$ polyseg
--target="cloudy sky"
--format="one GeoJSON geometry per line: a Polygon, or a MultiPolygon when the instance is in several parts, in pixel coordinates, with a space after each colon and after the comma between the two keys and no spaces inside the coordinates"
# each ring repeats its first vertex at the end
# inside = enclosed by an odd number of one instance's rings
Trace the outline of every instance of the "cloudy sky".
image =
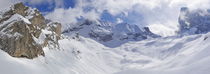
{"type": "Polygon", "coordinates": [[[210,0],[0,0],[0,9],[7,7],[12,4],[18,2],[23,2],[25,5],[39,9],[45,16],[45,17],[55,21],[61,22],[61,23],[66,25],[78,22],[78,19],[84,18],[87,19],[94,20],[98,19],[115,23],[122,23],[124,22],[137,25],[140,27],[145,26],[149,26],[153,32],[161,35],[166,36],[175,34],[175,31],[178,30],[178,22],[179,11],[181,7],[188,7],[191,9],[195,9],[199,8],[206,9],[210,7],[210,0]]]}

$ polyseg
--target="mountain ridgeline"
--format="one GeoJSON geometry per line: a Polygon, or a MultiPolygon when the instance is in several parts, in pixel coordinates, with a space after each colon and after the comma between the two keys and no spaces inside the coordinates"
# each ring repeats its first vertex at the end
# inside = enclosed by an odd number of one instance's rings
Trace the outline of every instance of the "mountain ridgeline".
{"type": "Polygon", "coordinates": [[[143,27],[145,28],[141,29],[136,25],[131,25],[126,23],[122,23],[116,24],[111,23],[98,20],[96,21],[85,20],[85,21],[80,22],[75,25],[76,26],[70,27],[70,28],[63,31],[64,36],[65,35],[69,35],[69,36],[78,34],[79,35],[96,40],[97,42],[101,43],[106,46],[111,47],[115,47],[119,46],[124,43],[126,43],[130,41],[137,41],[144,40],[150,38],[157,38],[161,36],[155,34],[150,31],[148,27],[143,27]]]}
{"type": "MultiPolygon", "coordinates": [[[[44,56],[45,54],[43,50],[44,47],[49,47],[57,49],[59,49],[59,45],[58,40],[62,39],[61,38],[61,34],[63,34],[69,37],[75,38],[76,36],[79,40],[79,36],[81,36],[92,39],[108,47],[114,48],[131,41],[139,41],[152,38],[158,38],[162,36],[160,36],[155,34],[150,31],[149,27],[140,28],[136,25],[132,25],[127,23],[120,23],[116,24],[99,20],[92,21],[88,20],[80,21],[79,22],[75,24],[71,24],[69,28],[64,30],[62,33],[61,28],[61,24],[57,22],[53,22],[44,18],[44,17],[37,9],[28,7],[26,6],[22,3],[18,3],[3,11],[0,11],[0,49],[6,52],[10,55],[14,57],[23,57],[31,59],[35,58],[41,55],[44,56]]],[[[199,9],[195,10],[188,10],[190,9],[186,7],[182,7],[180,13],[179,19],[180,29],[178,33],[179,34],[184,35],[201,34],[206,33],[210,31],[210,10],[203,10],[199,9]]]]}

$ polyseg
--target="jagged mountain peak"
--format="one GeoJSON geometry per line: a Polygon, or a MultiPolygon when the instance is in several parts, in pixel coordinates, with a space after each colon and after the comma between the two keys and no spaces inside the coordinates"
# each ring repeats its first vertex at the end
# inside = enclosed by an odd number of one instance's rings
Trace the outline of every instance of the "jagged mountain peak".
{"type": "MultiPolygon", "coordinates": [[[[61,24],[44,18],[40,12],[36,9],[25,6],[23,3],[19,3],[12,6],[4,11],[0,11],[0,70],[0,74],[140,74],[187,74],[210,74],[210,66],[208,65],[210,61],[210,33],[204,34],[199,33],[204,33],[209,32],[209,10],[192,10],[188,8],[182,8],[179,20],[181,27],[181,34],[187,33],[188,34],[197,34],[199,35],[192,35],[180,37],[180,36],[161,37],[151,32],[149,27],[140,28],[136,25],[125,23],[111,23],[106,21],[96,20],[82,20],[75,24],[71,24],[69,28],[64,30],[62,35],[61,32],[61,24]],[[23,57],[27,58],[29,59],[24,59],[23,57]],[[22,58],[15,58],[20,57],[22,58]]],[[[157,29],[161,29],[164,27],[157,25],[157,29]]],[[[152,31],[154,32],[154,28],[152,31]]]]}
{"type": "Polygon", "coordinates": [[[61,33],[60,32],[59,30],[61,30],[61,24],[57,23],[47,23],[46,20],[38,10],[26,6],[22,3],[17,3],[5,11],[2,11],[0,15],[1,16],[0,19],[0,49],[1,49],[6,52],[10,55],[16,57],[23,57],[27,58],[32,59],[39,56],[39,55],[43,55],[44,57],[44,53],[43,48],[47,46],[50,46],[50,44],[54,44],[56,46],[61,33]]]}
{"type": "Polygon", "coordinates": [[[67,35],[75,35],[75,33],[78,33],[79,35],[93,39],[99,42],[100,43],[104,44],[106,46],[111,47],[115,47],[120,45],[129,41],[137,41],[146,39],[151,38],[156,38],[161,36],[159,36],[154,34],[150,31],[148,27],[145,27],[144,30],[141,30],[137,25],[133,25],[126,23],[120,23],[116,24],[99,20],[95,21],[86,20],[81,22],[80,22],[75,25],[76,26],[71,27],[68,29],[63,31],[64,34],[67,35]]]}

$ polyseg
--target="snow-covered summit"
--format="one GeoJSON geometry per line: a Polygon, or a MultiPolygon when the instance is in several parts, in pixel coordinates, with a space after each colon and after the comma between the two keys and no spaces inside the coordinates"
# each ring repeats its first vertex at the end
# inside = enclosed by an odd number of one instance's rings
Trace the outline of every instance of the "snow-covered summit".
{"type": "Polygon", "coordinates": [[[76,25],[72,27],[71,27],[63,32],[66,35],[72,35],[76,34],[89,38],[93,39],[100,43],[104,44],[106,46],[111,47],[115,47],[120,45],[129,41],[138,41],[150,38],[156,38],[161,36],[159,36],[154,34],[150,31],[148,27],[146,27],[142,30],[136,25],[132,25],[125,23],[114,24],[112,23],[101,21],[92,21],[86,20],[82,22],[80,22],[76,25]]]}

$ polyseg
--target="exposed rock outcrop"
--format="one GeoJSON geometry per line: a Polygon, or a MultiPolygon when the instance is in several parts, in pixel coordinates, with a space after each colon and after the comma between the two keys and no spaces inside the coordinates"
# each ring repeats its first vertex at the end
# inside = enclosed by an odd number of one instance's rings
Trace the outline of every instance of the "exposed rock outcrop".
{"type": "Polygon", "coordinates": [[[58,44],[56,42],[60,39],[61,31],[61,24],[57,23],[51,23],[53,22],[47,23],[45,19],[42,15],[37,9],[33,9],[24,5],[23,3],[18,3],[14,5],[9,9],[9,10],[1,12],[0,16],[0,49],[1,49],[6,52],[10,55],[16,57],[25,57],[31,59],[36,57],[40,55],[44,55],[43,47],[48,46],[49,44],[49,42],[54,42],[54,44],[58,44]]]}

